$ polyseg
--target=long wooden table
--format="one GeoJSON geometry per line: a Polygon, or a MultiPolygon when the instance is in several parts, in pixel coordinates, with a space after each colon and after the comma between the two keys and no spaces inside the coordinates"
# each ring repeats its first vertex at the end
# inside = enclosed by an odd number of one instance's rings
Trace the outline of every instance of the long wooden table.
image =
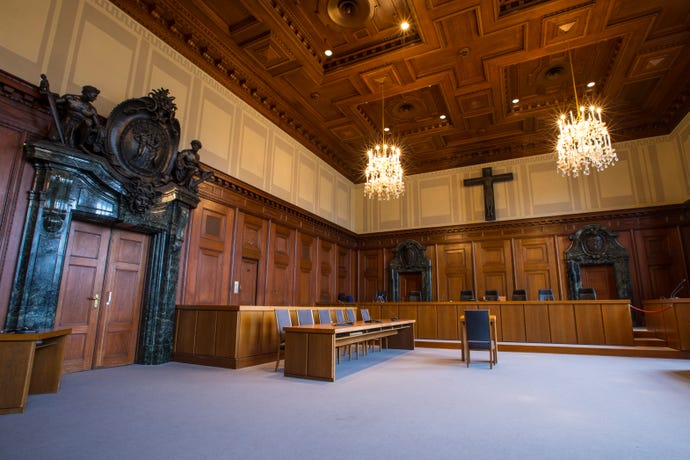
{"type": "Polygon", "coordinates": [[[336,349],[341,346],[359,343],[386,337],[388,341],[389,348],[406,349],[414,350],[414,335],[413,326],[416,320],[400,320],[392,321],[385,320],[378,322],[368,322],[358,321],[351,325],[339,326],[324,324],[285,327],[286,338],[284,375],[288,376],[330,381],[335,381],[336,355],[336,349]]]}
{"type": "Polygon", "coordinates": [[[71,329],[43,330],[31,333],[6,333],[0,334],[0,414],[23,412],[28,394],[53,393],[58,391],[60,384],[63,368],[65,337],[71,333],[71,329]]]}

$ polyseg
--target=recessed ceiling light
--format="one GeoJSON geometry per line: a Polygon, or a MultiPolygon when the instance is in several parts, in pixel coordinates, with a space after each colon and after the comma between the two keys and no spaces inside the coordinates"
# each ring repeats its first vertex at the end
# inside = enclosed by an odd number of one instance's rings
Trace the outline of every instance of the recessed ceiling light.
{"type": "Polygon", "coordinates": [[[519,98],[514,98],[513,100],[512,98],[512,103],[515,104],[519,103],[520,99],[519,101],[519,98]]]}
{"type": "Polygon", "coordinates": [[[329,57],[333,55],[333,51],[329,49],[328,49],[324,51],[324,54],[328,57],[329,57]]]}
{"type": "Polygon", "coordinates": [[[390,128],[389,127],[385,127],[384,130],[384,132],[389,132],[390,130],[390,128]]]}
{"type": "Polygon", "coordinates": [[[592,81],[586,84],[587,87],[590,88],[594,87],[596,84],[596,82],[592,81]]]}
{"type": "Polygon", "coordinates": [[[409,22],[405,21],[403,21],[400,25],[401,30],[406,31],[410,28],[410,26],[409,22]]]}
{"type": "Polygon", "coordinates": [[[438,117],[442,120],[445,120],[446,119],[446,115],[444,114],[443,114],[438,117]]]}

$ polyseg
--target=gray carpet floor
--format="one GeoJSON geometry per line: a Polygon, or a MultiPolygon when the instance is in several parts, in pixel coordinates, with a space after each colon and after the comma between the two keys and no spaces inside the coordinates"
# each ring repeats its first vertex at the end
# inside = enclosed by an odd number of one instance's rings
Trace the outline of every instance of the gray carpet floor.
{"type": "Polygon", "coordinates": [[[175,363],[153,366],[136,365],[64,375],[59,394],[30,395],[24,414],[0,415],[0,459],[475,459],[690,459],[690,361],[682,360],[499,352],[499,364],[490,371],[486,352],[473,352],[474,363],[467,369],[456,350],[418,348],[413,351],[384,350],[337,366],[337,382],[329,383],[283,377],[282,372],[274,373],[272,364],[234,370],[175,363]]]}

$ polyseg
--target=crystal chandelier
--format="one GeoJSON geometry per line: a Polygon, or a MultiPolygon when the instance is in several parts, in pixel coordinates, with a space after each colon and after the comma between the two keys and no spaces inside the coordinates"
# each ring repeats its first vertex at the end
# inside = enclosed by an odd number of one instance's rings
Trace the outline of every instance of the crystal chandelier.
{"type": "Polygon", "coordinates": [[[383,81],[381,81],[382,103],[382,142],[367,151],[368,159],[368,163],[365,172],[366,178],[366,182],[364,186],[364,192],[366,197],[371,199],[376,198],[380,200],[388,200],[392,198],[398,198],[404,193],[405,185],[403,181],[403,170],[400,161],[400,155],[401,151],[399,147],[386,143],[384,138],[385,134],[384,114],[383,81]]]}
{"type": "Polygon", "coordinates": [[[560,131],[556,148],[558,156],[557,168],[565,176],[578,177],[580,173],[588,175],[591,168],[601,171],[617,162],[617,155],[612,147],[610,137],[606,125],[602,120],[601,115],[602,109],[593,105],[588,108],[579,105],[578,101],[571,55],[568,50],[576,107],[580,107],[576,117],[570,110],[569,116],[562,114],[558,120],[558,124],[560,131]]]}

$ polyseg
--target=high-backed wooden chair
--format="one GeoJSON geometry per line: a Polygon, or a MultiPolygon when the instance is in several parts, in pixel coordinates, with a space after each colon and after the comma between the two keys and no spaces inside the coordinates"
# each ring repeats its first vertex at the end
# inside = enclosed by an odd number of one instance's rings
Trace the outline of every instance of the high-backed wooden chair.
{"type": "Polygon", "coordinates": [[[277,357],[276,361],[275,370],[277,372],[279,364],[280,359],[281,351],[285,350],[285,336],[284,327],[292,326],[292,323],[290,315],[290,311],[286,309],[276,309],[275,311],[276,321],[279,338],[279,345],[277,353],[277,357]]]}
{"type": "Polygon", "coordinates": [[[578,296],[579,300],[596,300],[596,292],[594,288],[588,287],[583,287],[578,289],[578,296]]]}
{"type": "Polygon", "coordinates": [[[497,334],[495,320],[492,321],[488,310],[465,310],[465,314],[461,316],[462,336],[462,359],[466,361],[467,367],[469,367],[471,361],[470,356],[470,350],[485,350],[489,351],[489,358],[490,368],[497,363],[497,334]]]}
{"type": "Polygon", "coordinates": [[[460,300],[463,301],[475,301],[475,298],[473,290],[461,290],[460,296],[460,300]]]}
{"type": "Polygon", "coordinates": [[[421,300],[421,291],[409,291],[408,296],[408,300],[411,302],[420,302],[421,300]]]}
{"type": "Polygon", "coordinates": [[[541,301],[553,301],[554,299],[553,291],[550,289],[540,289],[538,292],[538,300],[541,301]]]}
{"type": "MultiPolygon", "coordinates": [[[[383,338],[378,338],[367,341],[367,347],[370,347],[375,350],[376,345],[378,344],[380,352],[382,350],[383,338]]],[[[371,317],[368,309],[360,309],[360,313],[363,321],[369,323],[374,321],[371,317]]],[[[385,339],[387,340],[387,336],[385,339]]]]}
{"type": "Polygon", "coordinates": [[[511,300],[516,301],[526,301],[527,299],[527,294],[525,289],[517,289],[513,291],[513,292],[511,300]]]}
{"type": "Polygon", "coordinates": [[[319,310],[318,311],[319,323],[322,324],[331,324],[332,322],[330,311],[330,310],[325,309],[321,309],[319,310]]]}

